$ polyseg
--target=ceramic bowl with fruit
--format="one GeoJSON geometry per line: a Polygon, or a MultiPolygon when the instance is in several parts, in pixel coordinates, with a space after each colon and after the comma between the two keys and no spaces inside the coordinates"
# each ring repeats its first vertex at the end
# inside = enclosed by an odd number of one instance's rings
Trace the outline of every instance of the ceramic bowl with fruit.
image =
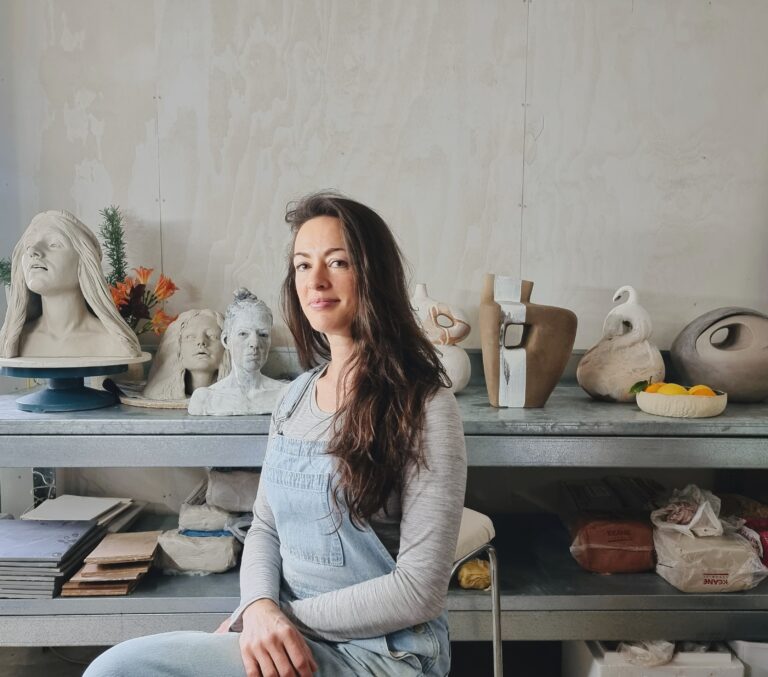
{"type": "Polygon", "coordinates": [[[721,414],[725,409],[727,402],[727,394],[702,384],[686,387],[678,384],[661,382],[653,383],[642,381],[634,385],[630,391],[636,393],[636,401],[640,409],[647,413],[660,416],[692,418],[712,417],[721,414]]]}

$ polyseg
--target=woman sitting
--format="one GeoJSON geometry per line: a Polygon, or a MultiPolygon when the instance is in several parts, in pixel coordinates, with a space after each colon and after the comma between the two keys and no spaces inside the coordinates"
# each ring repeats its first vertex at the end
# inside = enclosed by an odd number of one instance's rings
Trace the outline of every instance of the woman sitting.
{"type": "Polygon", "coordinates": [[[466,472],[466,455],[459,411],[434,348],[421,331],[410,308],[400,252],[388,227],[374,211],[358,203],[330,193],[306,197],[287,216],[294,238],[288,271],[283,287],[283,309],[303,366],[310,370],[293,382],[275,410],[251,527],[246,540],[241,569],[241,605],[214,634],[178,632],[131,640],[108,651],[92,664],[85,677],[128,675],[238,676],[448,675],[451,649],[444,607],[463,506],[466,472]]]}

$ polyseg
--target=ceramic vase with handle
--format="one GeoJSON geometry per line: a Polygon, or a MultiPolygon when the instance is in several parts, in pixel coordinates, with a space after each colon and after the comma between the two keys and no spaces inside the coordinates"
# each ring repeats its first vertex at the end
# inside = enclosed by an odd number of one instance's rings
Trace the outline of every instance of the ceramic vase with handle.
{"type": "Polygon", "coordinates": [[[489,400],[493,407],[543,407],[562,375],[572,351],[577,325],[576,315],[567,309],[530,303],[533,282],[505,276],[485,274],[480,309],[480,330],[484,369],[489,400]]]}
{"type": "Polygon", "coordinates": [[[689,385],[704,384],[727,393],[729,402],[759,402],[768,398],[768,316],[751,309],[736,307],[727,307],[711,311],[700,316],[687,325],[674,340],[670,351],[672,363],[680,378],[680,382],[689,385]]]}

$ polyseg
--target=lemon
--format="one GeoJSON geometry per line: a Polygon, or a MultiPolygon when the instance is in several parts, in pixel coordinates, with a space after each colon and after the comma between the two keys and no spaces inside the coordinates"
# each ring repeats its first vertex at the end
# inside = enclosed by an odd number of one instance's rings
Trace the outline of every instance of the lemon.
{"type": "Polygon", "coordinates": [[[705,385],[696,385],[691,387],[688,391],[689,395],[698,396],[713,397],[717,395],[709,386],[705,385]]]}
{"type": "Polygon", "coordinates": [[[674,383],[666,383],[660,387],[657,392],[660,394],[669,395],[689,395],[688,390],[684,387],[678,384],[674,383]]]}
{"type": "Polygon", "coordinates": [[[644,390],[644,392],[650,393],[654,393],[658,392],[661,387],[666,384],[663,382],[655,382],[657,383],[652,383],[647,386],[644,390]]]}

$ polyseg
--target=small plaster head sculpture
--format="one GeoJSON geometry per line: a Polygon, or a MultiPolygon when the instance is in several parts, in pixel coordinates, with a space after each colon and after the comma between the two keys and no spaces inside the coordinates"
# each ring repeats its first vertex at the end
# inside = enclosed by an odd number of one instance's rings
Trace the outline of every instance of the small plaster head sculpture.
{"type": "Polygon", "coordinates": [[[233,370],[236,374],[241,371],[250,374],[258,372],[266,362],[271,344],[271,333],[273,318],[271,311],[266,304],[245,288],[240,288],[234,294],[234,300],[228,307],[225,314],[221,339],[224,346],[228,349],[233,370]]]}
{"type": "Polygon", "coordinates": [[[92,356],[137,357],[141,352],[137,337],[119,314],[112,299],[101,268],[101,249],[95,234],[73,215],[66,211],[50,210],[34,216],[12,253],[12,274],[8,310],[0,335],[0,357],[87,357],[92,356]]]}
{"type": "Polygon", "coordinates": [[[143,393],[144,398],[163,400],[183,400],[188,398],[196,387],[208,386],[225,377],[230,371],[229,357],[220,341],[224,318],[219,312],[207,310],[186,310],[169,326],[162,338],[143,393]]]}
{"type": "Polygon", "coordinates": [[[208,387],[200,387],[193,392],[188,405],[189,413],[195,415],[238,415],[271,413],[281,394],[285,384],[261,374],[260,370],[266,361],[271,343],[272,313],[268,306],[245,288],[240,288],[234,294],[234,300],[228,307],[224,319],[220,342],[227,349],[232,369],[231,374],[208,387]]]}

